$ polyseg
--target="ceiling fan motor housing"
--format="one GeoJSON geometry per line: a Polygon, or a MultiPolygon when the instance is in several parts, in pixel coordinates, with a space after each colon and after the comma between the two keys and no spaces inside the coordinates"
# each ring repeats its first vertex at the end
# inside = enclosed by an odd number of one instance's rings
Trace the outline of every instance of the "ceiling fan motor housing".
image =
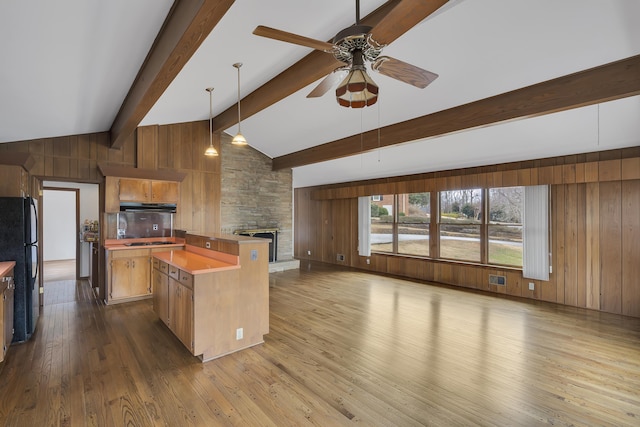
{"type": "Polygon", "coordinates": [[[340,61],[348,64],[351,63],[354,50],[360,50],[363,54],[364,59],[368,61],[373,61],[381,54],[383,46],[378,44],[370,37],[369,33],[373,27],[362,25],[354,25],[340,31],[333,39],[333,43],[335,48],[333,52],[335,58],[340,61]]]}

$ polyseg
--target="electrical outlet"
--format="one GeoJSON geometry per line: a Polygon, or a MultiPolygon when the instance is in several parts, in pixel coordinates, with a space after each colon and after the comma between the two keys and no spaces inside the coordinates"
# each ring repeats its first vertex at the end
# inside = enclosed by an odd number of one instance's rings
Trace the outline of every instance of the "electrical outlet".
{"type": "Polygon", "coordinates": [[[309,256],[311,255],[311,251],[309,249],[307,252],[308,257],[309,256]]]}
{"type": "Polygon", "coordinates": [[[337,261],[341,261],[341,262],[345,261],[345,255],[343,254],[337,254],[337,261]]]}
{"type": "Polygon", "coordinates": [[[210,249],[211,247],[211,242],[205,242],[205,248],[210,249]]]}
{"type": "Polygon", "coordinates": [[[530,291],[534,291],[535,290],[535,286],[534,282],[529,282],[529,285],[528,286],[530,291]]]}
{"type": "Polygon", "coordinates": [[[158,231],[159,227],[158,224],[153,224],[152,228],[153,228],[154,231],[158,231]]]}
{"type": "Polygon", "coordinates": [[[243,339],[243,328],[237,328],[236,333],[236,340],[240,340],[243,339]]]}
{"type": "Polygon", "coordinates": [[[367,258],[366,260],[366,264],[370,265],[370,258],[367,258]]]}

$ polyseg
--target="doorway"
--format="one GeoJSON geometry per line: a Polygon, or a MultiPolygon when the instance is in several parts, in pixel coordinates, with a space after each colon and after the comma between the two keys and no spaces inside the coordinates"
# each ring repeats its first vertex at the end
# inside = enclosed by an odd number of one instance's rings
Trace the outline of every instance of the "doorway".
{"type": "Polygon", "coordinates": [[[49,305],[74,300],[76,287],[81,279],[86,279],[89,275],[91,255],[89,243],[84,241],[82,232],[84,221],[94,221],[98,219],[99,184],[94,184],[67,182],[46,181],[42,183],[41,211],[42,235],[41,241],[42,259],[42,305],[49,305]]]}

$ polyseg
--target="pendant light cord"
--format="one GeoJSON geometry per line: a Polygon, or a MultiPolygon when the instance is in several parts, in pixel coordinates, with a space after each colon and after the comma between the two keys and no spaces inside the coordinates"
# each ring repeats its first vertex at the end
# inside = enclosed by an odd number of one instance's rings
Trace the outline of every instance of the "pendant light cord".
{"type": "Polygon", "coordinates": [[[237,68],[237,78],[238,82],[237,86],[238,110],[238,133],[241,133],[241,122],[240,101],[240,68],[242,65],[242,63],[237,63],[233,65],[237,68]]]}

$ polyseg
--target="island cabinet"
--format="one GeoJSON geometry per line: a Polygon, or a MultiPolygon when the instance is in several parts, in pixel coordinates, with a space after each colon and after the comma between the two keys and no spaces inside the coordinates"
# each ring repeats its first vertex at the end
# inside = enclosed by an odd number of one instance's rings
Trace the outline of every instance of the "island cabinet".
{"type": "Polygon", "coordinates": [[[0,262],[0,294],[2,297],[2,301],[0,301],[0,342],[2,346],[2,350],[0,353],[0,362],[4,361],[7,352],[13,338],[14,298],[15,287],[13,277],[13,268],[16,262],[0,262]]]}
{"type": "Polygon", "coordinates": [[[122,302],[151,297],[152,293],[151,280],[151,249],[136,249],[134,250],[107,250],[107,275],[106,279],[108,286],[106,296],[106,303],[111,303],[122,302]]]}
{"type": "Polygon", "coordinates": [[[187,245],[184,250],[176,250],[154,254],[153,270],[154,294],[154,309],[160,318],[193,355],[197,356],[204,362],[264,342],[263,335],[269,331],[264,328],[263,313],[268,313],[268,299],[263,301],[261,292],[255,292],[251,284],[243,284],[240,279],[243,266],[239,264],[239,256],[211,251],[206,251],[187,245]],[[256,307],[256,299],[263,305],[258,311],[256,307]]]}

